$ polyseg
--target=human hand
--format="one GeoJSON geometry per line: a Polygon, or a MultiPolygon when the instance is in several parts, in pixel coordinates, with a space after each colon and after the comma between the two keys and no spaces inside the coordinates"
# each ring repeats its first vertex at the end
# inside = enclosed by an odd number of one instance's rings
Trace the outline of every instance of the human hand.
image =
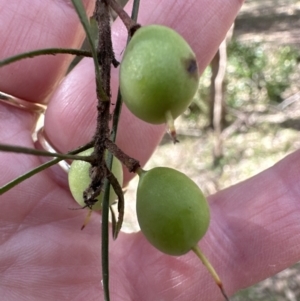
{"type": "MultiPolygon", "coordinates": [[[[0,219],[1,235],[0,239],[1,295],[4,300],[97,300],[102,299],[100,245],[101,241],[99,217],[96,213],[84,231],[79,231],[86,214],[83,210],[67,210],[75,204],[64,182],[55,177],[56,170],[41,172],[0,197],[1,203],[0,219]]],[[[297,179],[300,154],[296,152],[270,169],[251,179],[210,197],[212,216],[210,229],[200,244],[202,249],[220,275],[228,295],[269,276],[299,260],[298,220],[297,203],[300,191],[297,179]]],[[[91,60],[85,59],[61,82],[64,73],[70,61],[69,57],[60,55],[55,57],[42,57],[26,60],[0,69],[0,90],[33,102],[43,102],[48,97],[48,107],[45,123],[45,130],[50,141],[62,153],[90,141],[95,129],[96,103],[94,78],[91,60]]],[[[171,257],[160,253],[147,242],[141,233],[131,234],[121,233],[116,241],[110,243],[111,300],[210,300],[222,300],[222,296],[208,273],[192,253],[179,257],[171,257]]],[[[29,50],[50,47],[79,47],[84,33],[69,1],[31,1],[29,6],[25,1],[2,1],[1,19],[5,32],[1,33],[2,41],[0,48],[1,58],[29,50]]],[[[150,1],[141,4],[139,19],[140,24],[158,23],[168,25],[177,30],[185,37],[197,54],[199,66],[201,72],[209,62],[233,21],[242,2],[237,0],[217,1],[187,1],[175,3],[167,0],[158,2],[150,1]]],[[[127,153],[143,162],[148,159],[161,137],[165,127],[152,126],[137,120],[124,107],[117,144],[127,153]]],[[[30,112],[0,104],[0,142],[34,147],[30,134],[36,119],[30,112]]],[[[39,157],[0,153],[0,186],[41,163],[39,157]]],[[[114,26],[113,40],[117,59],[125,46],[126,30],[118,21],[114,26]]],[[[116,95],[118,71],[114,71],[112,77],[113,101],[116,95]]],[[[87,10],[91,16],[93,1],[86,2],[87,10]]]]}

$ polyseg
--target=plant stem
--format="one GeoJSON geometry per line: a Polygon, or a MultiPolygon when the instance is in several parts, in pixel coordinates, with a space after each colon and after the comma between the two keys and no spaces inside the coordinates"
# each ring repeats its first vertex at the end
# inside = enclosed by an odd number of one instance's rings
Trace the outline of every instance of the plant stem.
{"type": "MultiPolygon", "coordinates": [[[[104,296],[105,301],[110,301],[109,282],[109,200],[109,191],[110,185],[108,184],[106,163],[104,159],[105,149],[104,142],[109,136],[110,97],[107,102],[102,99],[101,95],[97,92],[98,103],[97,108],[98,113],[97,118],[97,124],[96,131],[94,136],[95,142],[94,154],[98,160],[93,167],[95,168],[95,176],[91,179],[91,183],[88,189],[97,192],[98,187],[106,186],[102,204],[102,225],[101,229],[102,241],[101,253],[102,261],[102,276],[104,296]]],[[[110,86],[111,64],[116,65],[116,61],[114,57],[111,38],[110,15],[107,1],[103,0],[97,0],[93,16],[97,23],[98,27],[98,34],[97,57],[99,65],[101,68],[100,76],[101,80],[102,88],[109,97],[111,94],[110,86]]],[[[96,193],[92,193],[92,198],[96,197],[96,193]]]]}
{"type": "Polygon", "coordinates": [[[104,102],[110,99],[103,89],[102,84],[100,73],[100,67],[98,62],[97,51],[96,53],[95,43],[93,39],[90,23],[88,19],[83,5],[81,1],[82,0],[72,0],[72,2],[81,22],[82,25],[85,31],[87,39],[90,45],[93,59],[96,78],[96,83],[97,95],[100,95],[104,102]]]}
{"type": "MultiPolygon", "coordinates": [[[[119,87],[118,91],[116,104],[113,116],[112,128],[110,140],[114,142],[116,141],[117,130],[120,116],[122,108],[122,97],[120,92],[120,88],[119,87]]],[[[133,4],[133,6],[131,16],[131,21],[135,23],[136,24],[138,13],[139,8],[140,0],[135,0],[133,4]]],[[[129,43],[131,36],[129,33],[127,40],[127,44],[129,43]]],[[[113,2],[109,3],[112,4],[112,3],[113,2]]]]}
{"type": "MultiPolygon", "coordinates": [[[[109,214],[109,198],[110,186],[107,180],[104,186],[105,190],[102,207],[102,268],[103,282],[104,296],[106,301],[110,301],[109,284],[109,222],[108,218],[109,214]]],[[[111,134],[110,139],[106,139],[106,142],[110,142],[116,146],[115,143],[120,115],[122,107],[122,101],[120,91],[118,88],[118,93],[116,105],[113,116],[113,121],[111,134]]],[[[124,203],[120,203],[120,198],[118,204],[119,217],[117,223],[113,217],[113,235],[115,239],[122,224],[123,219],[124,203]]],[[[132,12],[132,17],[136,22],[138,12],[139,4],[139,0],[134,0],[132,12]]],[[[109,152],[106,163],[109,170],[111,170],[113,157],[111,152],[109,152]]],[[[128,41],[130,38],[130,32],[129,34],[128,41]]]]}

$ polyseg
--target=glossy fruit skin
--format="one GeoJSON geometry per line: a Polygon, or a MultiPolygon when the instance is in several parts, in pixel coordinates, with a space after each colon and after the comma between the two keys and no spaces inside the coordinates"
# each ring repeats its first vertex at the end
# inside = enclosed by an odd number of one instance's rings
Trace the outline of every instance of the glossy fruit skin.
{"type": "Polygon", "coordinates": [[[165,123],[167,111],[175,119],[186,110],[190,103],[198,88],[199,74],[195,54],[185,40],[175,31],[167,27],[158,25],[151,25],[139,28],[132,38],[125,51],[120,68],[120,88],[123,100],[130,111],[139,118],[149,123],[158,124],[165,123]]]}
{"type": "Polygon", "coordinates": [[[138,220],[141,230],[151,244],[164,253],[177,256],[182,255],[190,251],[204,235],[208,229],[210,218],[209,206],[202,192],[194,182],[184,174],[174,169],[163,167],[158,167],[141,173],[137,191],[137,203],[136,207],[138,220]]]}
{"type": "MultiPolygon", "coordinates": [[[[86,205],[83,199],[83,193],[90,183],[89,170],[91,165],[84,161],[74,160],[71,165],[68,176],[69,187],[73,197],[80,206],[83,207],[86,205]]],[[[120,184],[121,186],[123,183],[123,172],[122,165],[120,161],[114,157],[112,167],[112,171],[115,176],[120,184]]],[[[102,210],[102,204],[103,192],[97,197],[98,202],[93,205],[92,210],[97,211],[102,210]]],[[[117,197],[112,187],[110,185],[110,190],[109,203],[113,204],[117,197]]],[[[88,156],[92,154],[93,148],[87,150],[80,153],[79,155],[88,156]]]]}

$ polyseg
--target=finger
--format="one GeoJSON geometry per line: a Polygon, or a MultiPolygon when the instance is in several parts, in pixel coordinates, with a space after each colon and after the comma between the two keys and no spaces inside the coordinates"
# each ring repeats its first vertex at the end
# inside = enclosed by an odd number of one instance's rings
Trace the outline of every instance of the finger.
{"type": "Polygon", "coordinates": [[[221,251],[218,257],[222,260],[227,261],[227,270],[231,266],[231,280],[234,284],[234,289],[249,286],[272,275],[297,262],[300,258],[299,246],[300,242],[299,236],[300,226],[298,221],[300,212],[299,199],[300,194],[299,183],[300,154],[298,150],[278,163],[273,167],[250,179],[240,184],[212,197],[212,204],[215,211],[215,226],[214,237],[222,237],[226,247],[225,251],[221,251]],[[227,254],[231,254],[229,259],[227,254]]]}
{"type": "MultiPolygon", "coordinates": [[[[74,9],[69,1],[6,1],[0,0],[0,9],[1,29],[0,57],[4,58],[25,51],[48,47],[79,47],[84,37],[83,31],[74,9]]],[[[50,56],[24,60],[0,69],[0,90],[30,101],[41,102],[51,93],[53,88],[63,75],[71,58],[67,56],[48,57],[50,56]]],[[[12,144],[33,147],[31,135],[36,119],[31,113],[0,103],[0,143],[12,144]]],[[[13,198],[22,199],[23,207],[31,207],[38,201],[38,197],[45,194],[43,177],[40,173],[37,178],[31,179],[4,195],[0,196],[1,200],[8,201],[2,207],[2,215],[6,218],[20,220],[20,216],[25,213],[20,210],[16,210],[9,216],[5,215],[11,207],[13,198]]],[[[1,169],[0,186],[28,171],[40,163],[38,157],[25,155],[16,155],[0,152],[0,165],[1,169]]],[[[85,0],[85,4],[88,11],[92,10],[93,2],[85,0]]]]}
{"type": "MultiPolygon", "coordinates": [[[[207,233],[200,243],[200,247],[222,279],[225,291],[230,295],[239,290],[254,284],[286,268],[300,260],[300,254],[299,250],[300,240],[299,234],[300,228],[299,220],[300,210],[299,202],[300,194],[299,181],[300,159],[300,150],[284,159],[271,168],[245,181],[218,193],[210,197],[211,211],[211,224],[207,233]]],[[[132,294],[129,300],[140,300],[147,301],[160,299],[165,300],[198,300],[196,296],[200,296],[204,300],[223,300],[220,291],[198,258],[191,252],[179,257],[164,255],[152,247],[144,238],[141,233],[127,235],[121,234],[111,251],[115,264],[112,268],[114,275],[119,275],[122,282],[118,284],[126,291],[134,284],[134,290],[129,290],[132,294]],[[123,266],[117,263],[122,260],[123,266]]],[[[112,277],[112,282],[117,280],[112,277]]]]}
{"type": "MultiPolygon", "coordinates": [[[[5,8],[0,10],[1,28],[0,58],[4,58],[21,52],[48,47],[79,47],[84,37],[83,31],[74,9],[69,1],[8,1],[0,0],[0,7],[5,8]]],[[[0,90],[29,101],[42,102],[47,98],[52,91],[54,86],[60,81],[72,56],[59,55],[55,57],[51,56],[28,59],[0,68],[0,90]]],[[[31,134],[37,118],[24,110],[20,110],[10,106],[0,103],[0,142],[33,147],[31,134]]],[[[13,157],[6,153],[0,153],[2,165],[1,185],[30,169],[40,161],[34,157],[17,155],[13,157]]],[[[86,0],[85,5],[90,13],[94,2],[86,0]]]]}
{"type": "MultiPolygon", "coordinates": [[[[0,0],[0,7],[5,8],[0,10],[1,26],[0,60],[27,51],[53,47],[79,48],[84,38],[84,33],[78,17],[70,1],[65,0],[61,1],[51,0],[53,1],[20,1],[16,0],[10,1],[0,0]]],[[[73,56],[67,55],[61,55],[51,56],[47,55],[32,59],[26,59],[1,68],[0,71],[0,90],[26,100],[36,102],[45,102],[47,98],[64,75],[73,56]]],[[[92,12],[94,1],[89,0],[85,0],[85,5],[89,14],[92,12]]]]}
{"type": "MultiPolygon", "coordinates": [[[[190,1],[181,2],[165,1],[158,2],[150,1],[142,4],[139,13],[139,20],[140,24],[158,23],[172,26],[186,38],[196,53],[199,61],[199,67],[202,72],[215,53],[219,45],[233,21],[241,4],[239,0],[223,1],[190,1]]],[[[83,60],[60,85],[51,100],[46,116],[46,122],[45,126],[47,135],[52,143],[61,151],[69,150],[85,143],[93,137],[95,129],[96,111],[95,82],[91,60],[83,60]]],[[[164,131],[164,127],[149,125],[137,119],[124,108],[120,123],[117,143],[126,153],[140,160],[142,164],[149,158],[164,131]]],[[[125,28],[118,20],[113,27],[113,35],[114,49],[118,58],[124,49],[127,36],[125,28]]],[[[112,76],[112,99],[115,99],[118,83],[118,70],[114,70],[112,76]]]]}

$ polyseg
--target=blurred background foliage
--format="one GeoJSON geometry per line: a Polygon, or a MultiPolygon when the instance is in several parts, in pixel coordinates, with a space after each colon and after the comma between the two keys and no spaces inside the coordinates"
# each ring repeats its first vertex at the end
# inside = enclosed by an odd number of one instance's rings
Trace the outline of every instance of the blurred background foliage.
{"type": "MultiPolygon", "coordinates": [[[[266,110],[279,104],[293,92],[294,86],[300,86],[298,73],[300,58],[300,52],[295,46],[285,45],[273,48],[262,42],[257,43],[241,42],[235,39],[229,43],[227,50],[228,52],[228,58],[225,82],[225,88],[226,106],[230,109],[238,110],[242,112],[251,112],[260,105],[266,110]]],[[[198,93],[195,97],[193,103],[185,113],[185,118],[193,120],[208,118],[209,105],[208,103],[211,81],[211,68],[209,66],[201,76],[198,93]]],[[[227,120],[232,121],[235,117],[228,113],[227,120]]]]}

